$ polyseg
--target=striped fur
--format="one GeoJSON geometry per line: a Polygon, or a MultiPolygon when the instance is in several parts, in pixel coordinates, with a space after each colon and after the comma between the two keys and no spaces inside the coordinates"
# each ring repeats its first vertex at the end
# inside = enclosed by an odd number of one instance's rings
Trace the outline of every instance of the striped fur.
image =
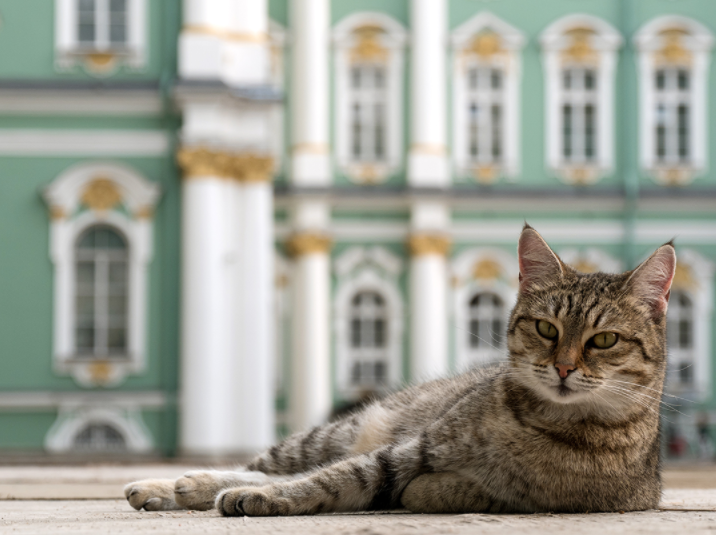
{"type": "MultiPolygon", "coordinates": [[[[658,507],[661,491],[659,444],[659,408],[665,369],[665,306],[675,262],[672,245],[666,244],[636,271],[617,275],[582,274],[563,264],[531,227],[524,228],[520,247],[530,255],[521,266],[521,289],[508,326],[508,362],[408,388],[333,423],[296,434],[258,456],[242,471],[212,475],[201,471],[188,478],[203,482],[188,484],[186,476],[175,483],[176,506],[208,508],[212,497],[223,515],[291,515],[406,507],[415,512],[567,512],[640,510],[658,507]],[[618,333],[618,341],[612,348],[598,349],[591,340],[598,332],[618,333]],[[554,340],[540,336],[535,324],[540,320],[551,322],[560,333],[554,340]],[[561,379],[556,363],[573,368],[561,379]]],[[[169,508],[165,487],[162,494],[145,481],[127,485],[128,498],[134,507],[169,508]]]]}

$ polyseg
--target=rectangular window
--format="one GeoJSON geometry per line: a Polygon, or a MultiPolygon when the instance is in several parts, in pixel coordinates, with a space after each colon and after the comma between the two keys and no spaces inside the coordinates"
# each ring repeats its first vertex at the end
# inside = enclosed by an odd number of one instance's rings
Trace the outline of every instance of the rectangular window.
{"type": "Polygon", "coordinates": [[[385,161],[387,156],[386,116],[387,98],[386,76],[385,67],[371,63],[356,65],[351,68],[351,86],[350,91],[352,104],[351,151],[352,159],[357,162],[371,162],[380,163],[385,161]]]}
{"type": "Polygon", "coordinates": [[[468,154],[470,162],[474,165],[496,165],[502,163],[504,139],[503,112],[504,101],[503,86],[504,74],[501,69],[487,66],[478,65],[470,68],[467,74],[467,107],[468,111],[467,134],[468,154]]]}
{"type": "Polygon", "coordinates": [[[128,40],[128,0],[77,0],[76,8],[77,12],[77,41],[81,46],[101,50],[126,47],[128,40]]]}
{"type": "Polygon", "coordinates": [[[562,139],[562,156],[566,163],[579,164],[591,164],[597,159],[598,145],[597,147],[598,77],[597,72],[593,69],[581,67],[570,67],[563,72],[562,139]]]}
{"type": "Polygon", "coordinates": [[[655,93],[654,123],[655,145],[654,149],[657,164],[669,166],[678,165],[689,165],[691,158],[691,90],[691,72],[682,68],[670,67],[657,70],[655,74],[655,93]]]}

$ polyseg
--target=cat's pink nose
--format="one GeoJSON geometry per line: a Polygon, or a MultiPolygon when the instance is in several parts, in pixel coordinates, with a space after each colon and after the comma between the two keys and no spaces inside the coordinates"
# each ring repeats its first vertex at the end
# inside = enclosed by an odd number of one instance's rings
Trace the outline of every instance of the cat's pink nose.
{"type": "Polygon", "coordinates": [[[576,366],[572,365],[559,364],[555,364],[555,368],[558,370],[559,376],[563,379],[567,378],[568,374],[572,371],[576,369],[576,366]]]}

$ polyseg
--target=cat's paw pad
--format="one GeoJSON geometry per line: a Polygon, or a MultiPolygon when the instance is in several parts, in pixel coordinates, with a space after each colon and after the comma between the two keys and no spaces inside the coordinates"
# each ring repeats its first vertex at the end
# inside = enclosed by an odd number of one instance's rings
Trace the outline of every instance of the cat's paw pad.
{"type": "Polygon", "coordinates": [[[131,483],[125,486],[124,491],[125,496],[131,506],[137,510],[156,511],[173,510],[182,509],[174,500],[174,480],[162,480],[151,479],[147,480],[142,480],[131,483]]]}
{"type": "Polygon", "coordinates": [[[199,510],[208,510],[213,508],[218,493],[222,487],[221,483],[214,473],[205,471],[191,471],[186,473],[175,482],[173,489],[175,501],[180,505],[188,509],[199,510]]]}
{"type": "Polygon", "coordinates": [[[284,500],[273,495],[269,488],[264,487],[260,488],[244,488],[230,489],[223,492],[216,498],[216,506],[219,512],[225,516],[276,516],[282,514],[289,514],[285,510],[286,504],[284,500]]]}

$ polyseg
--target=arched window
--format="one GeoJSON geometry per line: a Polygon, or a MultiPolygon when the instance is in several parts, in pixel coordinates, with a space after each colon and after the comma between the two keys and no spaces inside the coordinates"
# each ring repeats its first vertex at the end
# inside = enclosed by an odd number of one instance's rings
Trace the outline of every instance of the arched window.
{"type": "Polygon", "coordinates": [[[80,236],[76,248],[76,319],[75,328],[76,352],[79,357],[95,357],[102,358],[127,356],[128,263],[129,257],[127,243],[123,236],[111,227],[103,225],[96,225],[91,227],[80,236]]]}
{"type": "Polygon", "coordinates": [[[500,359],[504,352],[504,335],[506,314],[504,301],[496,294],[489,292],[481,292],[472,297],[469,304],[468,324],[467,328],[468,346],[470,350],[472,364],[483,364],[500,359]]]}
{"type": "Polygon", "coordinates": [[[668,385],[670,389],[674,388],[679,390],[690,389],[694,386],[694,347],[695,343],[694,330],[695,322],[693,301],[685,291],[677,290],[672,290],[669,302],[667,320],[667,341],[669,354],[668,359],[668,385]]]}
{"type": "Polygon", "coordinates": [[[591,183],[613,169],[613,147],[614,143],[613,120],[614,81],[617,49],[621,44],[621,38],[614,28],[601,19],[584,15],[569,15],[550,25],[544,32],[541,38],[545,60],[547,136],[547,161],[553,171],[568,182],[579,183],[591,183]]]}
{"type": "Polygon", "coordinates": [[[452,35],[454,54],[453,74],[454,78],[454,134],[453,154],[458,174],[472,177],[480,182],[489,183],[501,176],[515,176],[518,172],[518,157],[520,50],[524,41],[522,34],[515,28],[490,13],[481,13],[457,28],[452,35]]]}
{"type": "Polygon", "coordinates": [[[336,120],[337,154],[339,165],[349,178],[362,183],[372,183],[384,180],[398,169],[402,159],[401,107],[403,76],[403,49],[405,38],[405,30],[396,20],[379,13],[355,13],[338,24],[334,29],[336,86],[336,120]]]}
{"type": "Polygon", "coordinates": [[[127,450],[127,446],[125,438],[119,431],[109,424],[101,423],[90,423],[75,435],[73,442],[73,450],[91,453],[102,453],[100,452],[114,453],[127,450]]]}
{"type": "Polygon", "coordinates": [[[387,348],[388,322],[386,302],[379,293],[372,291],[360,291],[351,299],[350,312],[350,381],[351,387],[369,390],[384,387],[388,378],[388,356],[387,348]]]}
{"type": "Polygon", "coordinates": [[[637,34],[635,41],[639,50],[641,125],[641,166],[660,181],[670,184],[676,184],[688,182],[706,167],[706,137],[707,133],[706,102],[708,75],[709,51],[713,43],[713,38],[709,30],[698,22],[683,17],[665,16],[646,24],[637,34]]]}

